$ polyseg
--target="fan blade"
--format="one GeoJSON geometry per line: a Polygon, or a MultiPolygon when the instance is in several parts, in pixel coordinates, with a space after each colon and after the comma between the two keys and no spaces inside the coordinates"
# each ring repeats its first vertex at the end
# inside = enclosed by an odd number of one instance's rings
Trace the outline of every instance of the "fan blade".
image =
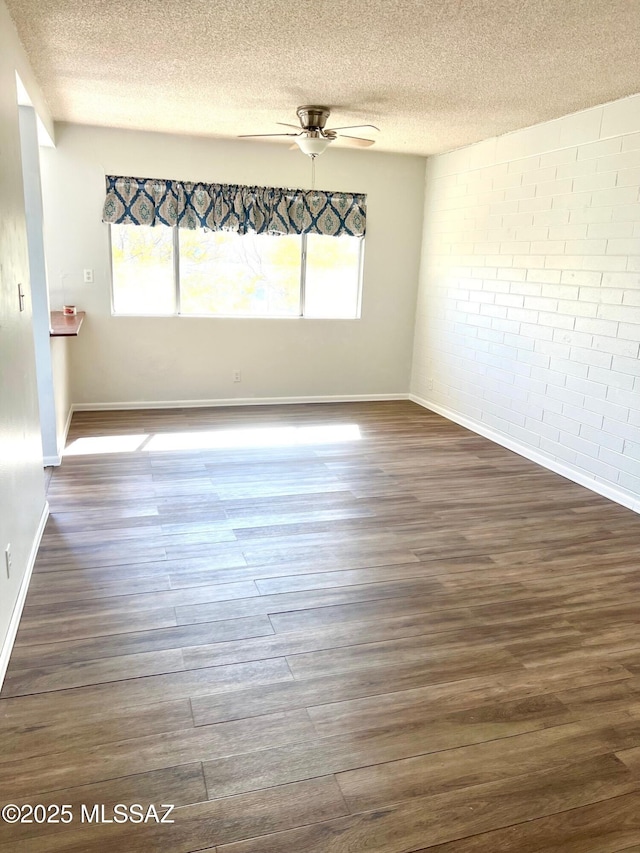
{"type": "Polygon", "coordinates": [[[246,134],[240,135],[236,138],[253,138],[276,137],[296,137],[300,135],[299,133],[294,134],[292,133],[279,133],[277,134],[246,134]]]}
{"type": "Polygon", "coordinates": [[[337,127],[327,128],[327,130],[333,130],[338,131],[348,129],[370,128],[379,131],[380,129],[376,126],[369,124],[364,125],[357,125],[351,126],[337,127]]]}
{"type": "Polygon", "coordinates": [[[300,125],[295,125],[288,123],[276,122],[277,125],[297,129],[295,130],[300,130],[300,125]]]}
{"type": "Polygon", "coordinates": [[[338,139],[343,140],[351,140],[347,144],[353,147],[368,147],[376,143],[374,140],[350,136],[351,135],[338,134],[338,139]]]}

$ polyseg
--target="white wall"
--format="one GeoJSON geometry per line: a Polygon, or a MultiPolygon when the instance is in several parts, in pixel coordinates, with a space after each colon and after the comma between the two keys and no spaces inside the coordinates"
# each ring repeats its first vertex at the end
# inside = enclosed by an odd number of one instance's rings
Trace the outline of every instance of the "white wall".
{"type": "Polygon", "coordinates": [[[50,337],[50,312],[44,248],[42,198],[40,174],[40,148],[38,142],[37,117],[33,107],[21,105],[19,109],[19,122],[29,265],[32,317],[42,447],[45,465],[60,464],[58,451],[50,337]]]}
{"type": "Polygon", "coordinates": [[[29,566],[45,505],[41,439],[39,423],[28,262],[15,73],[18,67],[24,82],[29,75],[21,45],[4,4],[0,2],[0,197],[0,357],[0,683],[6,666],[11,630],[17,626],[12,618],[21,595],[22,583],[29,566]],[[5,572],[4,549],[9,542],[12,548],[13,568],[9,580],[5,572]],[[18,283],[23,285],[27,297],[24,311],[19,312],[18,283]]]}
{"type": "Polygon", "coordinates": [[[417,312],[412,392],[435,408],[558,469],[640,509],[640,96],[636,96],[429,159],[427,171],[422,261],[417,312]]]}
{"type": "Polygon", "coordinates": [[[43,185],[49,280],[54,308],[71,301],[88,314],[79,338],[70,343],[73,402],[83,404],[406,393],[409,382],[420,247],[425,158],[331,149],[317,160],[317,187],[368,193],[368,204],[362,318],[356,321],[112,317],[110,311],[108,226],[101,223],[105,173],[111,174],[281,186],[310,186],[310,159],[284,145],[199,138],[69,125],[56,125],[57,149],[43,151],[43,185]],[[82,284],[82,268],[94,269],[95,284],[82,284]],[[232,375],[235,369],[242,371],[242,384],[233,384],[232,375]]]}
{"type": "Polygon", "coordinates": [[[50,342],[55,413],[55,429],[57,445],[57,455],[62,458],[71,411],[70,383],[68,349],[74,342],[73,338],[61,337],[52,337],[50,342]]]}

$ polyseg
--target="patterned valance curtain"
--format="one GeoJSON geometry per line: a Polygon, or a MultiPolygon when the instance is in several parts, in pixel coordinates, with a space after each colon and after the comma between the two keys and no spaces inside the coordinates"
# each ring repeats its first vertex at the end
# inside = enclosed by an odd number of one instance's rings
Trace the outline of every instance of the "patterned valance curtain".
{"type": "Polygon", "coordinates": [[[220,184],[211,184],[127,177],[106,176],[106,198],[103,211],[103,222],[115,224],[156,225],[161,224],[183,228],[233,231],[242,234],[253,232],[260,234],[309,234],[363,236],[366,228],[366,195],[324,191],[220,184]]]}

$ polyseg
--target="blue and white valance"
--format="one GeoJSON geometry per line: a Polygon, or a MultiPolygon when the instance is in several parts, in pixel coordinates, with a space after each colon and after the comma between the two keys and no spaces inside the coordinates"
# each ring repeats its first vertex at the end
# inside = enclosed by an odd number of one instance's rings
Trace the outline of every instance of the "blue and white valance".
{"type": "Polygon", "coordinates": [[[114,224],[159,225],[177,226],[181,228],[233,231],[242,234],[253,232],[260,234],[310,234],[363,236],[366,228],[366,195],[324,191],[221,184],[211,184],[128,177],[106,176],[106,198],[103,211],[103,221],[114,224]]]}

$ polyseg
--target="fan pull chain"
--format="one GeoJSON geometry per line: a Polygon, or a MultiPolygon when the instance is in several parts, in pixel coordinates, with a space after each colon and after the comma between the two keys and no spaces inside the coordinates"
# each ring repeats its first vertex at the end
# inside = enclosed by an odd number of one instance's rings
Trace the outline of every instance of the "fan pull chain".
{"type": "Polygon", "coordinates": [[[316,156],[312,154],[311,159],[311,163],[312,167],[311,171],[312,175],[311,180],[311,189],[315,191],[315,182],[316,178],[315,173],[315,164],[316,156]]]}

